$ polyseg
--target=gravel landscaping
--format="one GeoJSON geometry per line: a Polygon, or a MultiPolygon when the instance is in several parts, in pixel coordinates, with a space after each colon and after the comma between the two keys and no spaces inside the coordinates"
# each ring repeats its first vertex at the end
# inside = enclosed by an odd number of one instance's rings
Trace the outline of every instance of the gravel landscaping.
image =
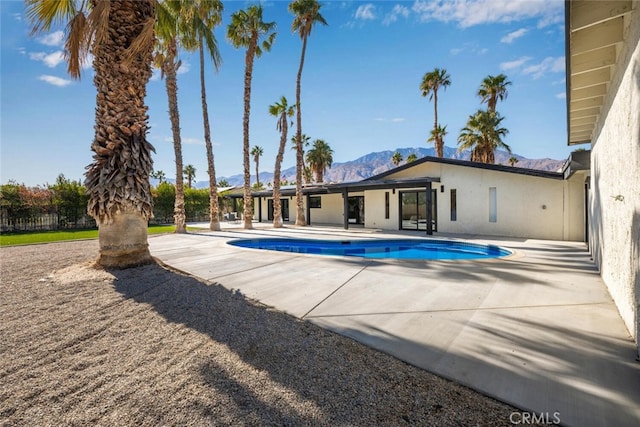
{"type": "Polygon", "coordinates": [[[356,342],[261,305],[223,287],[154,264],[129,270],[102,271],[90,265],[98,250],[97,240],[0,248],[0,426],[49,426],[72,425],[135,426],[177,425],[186,426],[491,426],[510,425],[510,416],[516,409],[405,363],[356,342]]]}

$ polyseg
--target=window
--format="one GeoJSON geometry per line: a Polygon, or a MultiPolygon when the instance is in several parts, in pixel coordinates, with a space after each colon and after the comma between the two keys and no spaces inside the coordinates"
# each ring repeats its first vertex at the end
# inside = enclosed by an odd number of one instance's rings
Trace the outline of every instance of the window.
{"type": "Polygon", "coordinates": [[[309,204],[310,208],[321,208],[321,197],[319,196],[314,196],[309,198],[309,204]]]}
{"type": "Polygon", "coordinates": [[[490,187],[489,190],[489,222],[497,222],[497,200],[496,187],[490,187]]]}
{"type": "Polygon", "coordinates": [[[390,215],[390,196],[388,191],[386,192],[385,193],[385,219],[389,219],[390,215]]]}
{"type": "Polygon", "coordinates": [[[451,189],[450,192],[450,220],[453,221],[457,221],[457,193],[456,189],[451,189]]]}

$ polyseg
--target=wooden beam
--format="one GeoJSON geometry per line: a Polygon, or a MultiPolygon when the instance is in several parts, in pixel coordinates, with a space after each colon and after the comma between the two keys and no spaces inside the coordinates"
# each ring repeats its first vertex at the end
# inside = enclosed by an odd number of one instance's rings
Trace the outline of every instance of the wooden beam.
{"type": "Polygon", "coordinates": [[[571,60],[571,70],[572,74],[577,74],[615,65],[617,56],[616,53],[616,46],[608,46],[606,47],[586,52],[576,55],[572,55],[571,60]]]}
{"type": "Polygon", "coordinates": [[[595,124],[595,119],[591,117],[586,117],[584,118],[572,118],[570,122],[570,126],[577,126],[584,125],[588,124],[591,125],[595,124]]]}
{"type": "Polygon", "coordinates": [[[602,96],[606,95],[606,90],[607,86],[605,82],[599,85],[582,88],[576,88],[571,90],[570,95],[570,100],[573,101],[581,100],[591,98],[597,96],[602,96]]]}
{"type": "Polygon", "coordinates": [[[590,139],[592,132],[593,131],[588,131],[586,132],[581,132],[571,133],[571,139],[574,140],[581,140],[590,139]]]}
{"type": "Polygon", "coordinates": [[[575,55],[623,42],[623,18],[619,17],[572,33],[571,40],[571,54],[575,55]]]}
{"type": "Polygon", "coordinates": [[[580,89],[582,88],[600,85],[601,84],[610,82],[610,68],[604,68],[602,69],[596,70],[576,75],[571,75],[571,86],[572,90],[580,89]]]}
{"type": "Polygon", "coordinates": [[[577,118],[590,117],[599,115],[600,111],[600,107],[593,107],[589,109],[586,109],[574,112],[571,112],[571,117],[573,118],[577,118]]]}
{"type": "Polygon", "coordinates": [[[627,0],[625,1],[574,1],[571,5],[571,30],[576,31],[619,17],[631,12],[632,6],[632,1],[627,0]]]}
{"type": "Polygon", "coordinates": [[[592,131],[595,124],[595,120],[594,119],[593,123],[589,123],[582,125],[574,125],[572,122],[569,129],[570,133],[577,133],[581,132],[592,131]]]}
{"type": "Polygon", "coordinates": [[[603,104],[604,96],[597,97],[587,98],[586,99],[575,101],[572,100],[570,104],[569,110],[573,112],[573,111],[577,111],[594,107],[601,107],[603,104]]]}

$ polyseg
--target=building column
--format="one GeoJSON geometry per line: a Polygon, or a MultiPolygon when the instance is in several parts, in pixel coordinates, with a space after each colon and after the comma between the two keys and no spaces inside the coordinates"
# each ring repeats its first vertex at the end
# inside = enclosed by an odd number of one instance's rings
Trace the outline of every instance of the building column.
{"type": "Polygon", "coordinates": [[[342,190],[343,204],[343,220],[344,228],[346,231],[349,227],[348,216],[349,207],[348,200],[348,192],[346,188],[342,190]]]}
{"type": "Polygon", "coordinates": [[[432,183],[427,181],[426,190],[426,222],[427,220],[426,229],[426,235],[433,235],[433,223],[432,225],[433,220],[432,209],[432,183]]]}
{"type": "Polygon", "coordinates": [[[262,221],[262,197],[258,197],[258,222],[261,223],[262,221]]]}
{"type": "Polygon", "coordinates": [[[310,218],[311,214],[310,201],[310,197],[311,197],[309,193],[307,193],[305,197],[306,201],[306,210],[307,226],[310,226],[311,224],[311,220],[310,218]]]}

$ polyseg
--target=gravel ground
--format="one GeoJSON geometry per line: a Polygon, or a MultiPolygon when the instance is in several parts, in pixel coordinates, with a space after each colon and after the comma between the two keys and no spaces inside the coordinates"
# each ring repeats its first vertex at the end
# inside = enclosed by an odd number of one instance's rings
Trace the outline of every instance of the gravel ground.
{"type": "Polygon", "coordinates": [[[178,425],[185,426],[494,426],[507,425],[514,408],[405,363],[353,341],[251,301],[219,286],[154,265],[119,271],[103,271],[90,267],[99,247],[96,240],[0,248],[0,426],[48,426],[73,425],[134,426],[178,425]]]}

